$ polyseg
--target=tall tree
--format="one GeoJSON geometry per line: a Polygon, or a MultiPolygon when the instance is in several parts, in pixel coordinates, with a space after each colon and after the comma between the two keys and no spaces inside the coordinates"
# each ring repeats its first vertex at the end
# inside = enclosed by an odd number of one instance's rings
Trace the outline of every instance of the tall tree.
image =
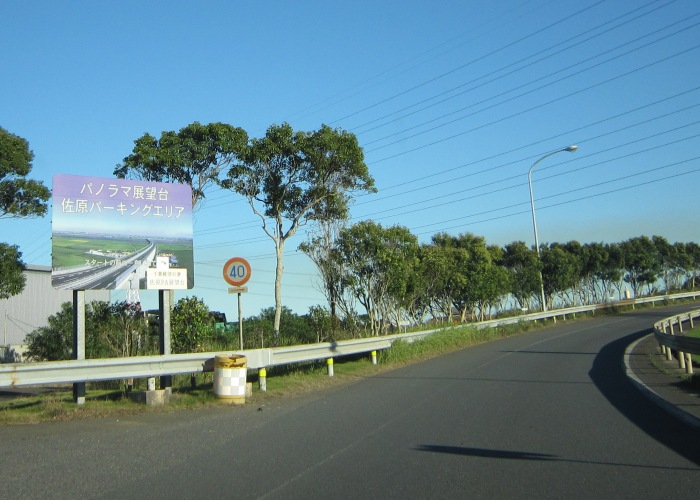
{"type": "Polygon", "coordinates": [[[573,305],[573,297],[574,287],[579,283],[581,263],[577,256],[567,250],[566,246],[558,243],[554,243],[548,246],[543,245],[541,249],[542,267],[543,280],[546,300],[550,309],[552,308],[554,298],[557,294],[568,307],[573,305]]]}
{"type": "MultiPolygon", "coordinates": [[[[0,127],[0,218],[41,217],[47,212],[47,202],[50,197],[50,191],[39,181],[32,180],[27,178],[31,170],[34,156],[29,147],[28,141],[0,127]]],[[[23,274],[24,264],[21,259],[21,253],[16,245],[0,243],[0,300],[18,294],[23,290],[25,283],[25,278],[23,274]]]]}
{"type": "Polygon", "coordinates": [[[341,231],[338,240],[338,251],[345,265],[346,281],[366,311],[370,322],[371,334],[377,335],[383,332],[387,320],[396,318],[397,309],[402,305],[411,279],[418,262],[418,240],[406,227],[396,226],[386,228],[372,221],[363,221],[341,231]]]}
{"type": "Polygon", "coordinates": [[[120,178],[129,178],[155,182],[171,182],[184,184],[192,187],[192,203],[195,208],[205,197],[205,189],[218,183],[220,174],[224,168],[232,164],[242,149],[246,146],[248,139],[247,133],[243,129],[222,123],[212,123],[205,125],[195,122],[177,131],[163,131],[159,139],[147,133],[134,141],[133,152],[114,168],[114,175],[120,178]]]}
{"type": "Polygon", "coordinates": [[[343,295],[343,280],[342,261],[337,258],[336,242],[339,232],[343,227],[341,221],[334,220],[318,221],[316,231],[309,240],[299,245],[299,249],[313,261],[319,272],[324,294],[329,304],[331,322],[334,329],[338,326],[338,307],[343,295]]]}
{"type": "Polygon", "coordinates": [[[290,124],[271,125],[263,138],[253,139],[240,157],[240,161],[232,166],[222,186],[246,197],[253,211],[261,219],[263,231],[273,240],[276,254],[274,339],[278,343],[282,306],[281,287],[283,271],[284,246],[287,240],[296,234],[299,228],[313,221],[341,220],[347,218],[349,211],[348,207],[351,194],[360,191],[374,191],[374,182],[364,161],[364,154],[354,134],[323,125],[319,130],[311,132],[294,131],[290,124]]]}
{"type": "Polygon", "coordinates": [[[652,240],[645,236],[632,238],[620,244],[623,257],[625,274],[624,280],[632,286],[635,298],[640,296],[644,284],[649,288],[656,282],[660,268],[660,263],[657,257],[656,248],[652,240]]]}
{"type": "Polygon", "coordinates": [[[532,297],[539,293],[540,287],[540,261],[535,250],[530,248],[523,241],[516,241],[506,245],[504,249],[503,264],[511,272],[512,278],[510,282],[511,286],[511,292],[521,309],[530,309],[530,304],[532,297]]]}

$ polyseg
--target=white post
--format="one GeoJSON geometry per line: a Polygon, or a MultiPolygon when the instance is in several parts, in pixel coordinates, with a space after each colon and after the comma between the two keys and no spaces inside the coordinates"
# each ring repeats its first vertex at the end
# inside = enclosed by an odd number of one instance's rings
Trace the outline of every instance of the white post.
{"type": "Polygon", "coordinates": [[[261,368],[260,370],[259,368],[259,388],[261,392],[266,392],[266,370],[265,368],[261,368]]]}
{"type": "Polygon", "coordinates": [[[333,377],[334,375],[334,369],[333,362],[333,358],[328,358],[327,361],[328,371],[328,375],[329,377],[333,377]]]}

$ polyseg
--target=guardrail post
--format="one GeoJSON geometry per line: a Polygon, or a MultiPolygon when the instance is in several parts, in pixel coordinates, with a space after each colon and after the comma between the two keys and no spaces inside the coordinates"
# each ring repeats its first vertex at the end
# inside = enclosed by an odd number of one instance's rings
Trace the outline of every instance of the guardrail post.
{"type": "Polygon", "coordinates": [[[266,369],[264,368],[260,368],[259,371],[259,388],[261,392],[266,392],[266,369]]]}
{"type": "Polygon", "coordinates": [[[678,358],[679,368],[685,370],[686,370],[686,353],[679,351],[678,352],[678,358]]]}
{"type": "Polygon", "coordinates": [[[375,365],[377,364],[377,352],[376,350],[371,352],[372,364],[375,365]]]}
{"type": "Polygon", "coordinates": [[[328,376],[330,377],[334,376],[334,369],[333,362],[333,358],[328,358],[327,360],[328,372],[328,376]]]}
{"type": "MultiPolygon", "coordinates": [[[[672,351],[671,349],[667,347],[666,350],[666,359],[669,361],[673,360],[672,359],[672,351]]],[[[673,329],[673,325],[671,321],[668,322],[668,323],[670,335],[674,335],[673,329]]]]}
{"type": "Polygon", "coordinates": [[[691,329],[695,328],[694,327],[693,317],[692,313],[693,312],[689,313],[689,324],[691,329]]]}
{"type": "Polygon", "coordinates": [[[694,373],[693,368],[692,358],[690,353],[686,353],[687,358],[686,359],[686,374],[692,374],[694,373]]]}
{"type": "Polygon", "coordinates": [[[679,327],[679,332],[682,333],[683,331],[682,320],[681,316],[678,316],[677,319],[679,327]]]}

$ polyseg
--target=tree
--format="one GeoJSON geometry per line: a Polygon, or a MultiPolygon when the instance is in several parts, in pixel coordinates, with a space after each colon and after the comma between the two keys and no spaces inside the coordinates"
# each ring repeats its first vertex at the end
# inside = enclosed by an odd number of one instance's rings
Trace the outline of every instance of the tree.
{"type": "Polygon", "coordinates": [[[34,156],[26,140],[0,127],[0,218],[7,217],[41,217],[47,212],[47,201],[50,197],[50,190],[39,181],[27,179],[26,176],[30,173],[34,156]]]}
{"type": "Polygon", "coordinates": [[[336,240],[341,228],[341,221],[318,221],[317,226],[318,232],[307,241],[299,245],[299,249],[313,261],[319,271],[324,295],[328,301],[330,309],[330,315],[334,328],[339,325],[337,308],[343,297],[342,270],[342,261],[337,258],[336,240]]]}
{"type": "Polygon", "coordinates": [[[341,231],[338,240],[338,251],[342,260],[345,264],[346,282],[366,311],[370,322],[371,333],[376,336],[383,331],[386,323],[392,314],[396,318],[400,304],[406,293],[408,281],[418,262],[418,240],[406,227],[396,226],[385,228],[371,221],[363,221],[341,231]]]}
{"type": "MultiPolygon", "coordinates": [[[[36,217],[43,216],[47,210],[47,201],[50,197],[50,191],[41,182],[25,178],[32,169],[33,154],[26,140],[0,127],[0,218],[29,217],[36,217]]],[[[23,274],[24,264],[21,259],[21,254],[17,246],[0,243],[0,300],[20,293],[24,289],[25,279],[23,274]]]]}
{"type": "Polygon", "coordinates": [[[348,217],[350,194],[359,191],[374,191],[374,182],[368,171],[362,150],[353,134],[323,125],[317,132],[294,132],[291,126],[286,124],[270,126],[263,138],[253,140],[240,156],[240,160],[228,172],[228,178],[222,182],[222,186],[246,197],[253,211],[261,219],[263,231],[274,241],[276,255],[274,341],[278,343],[282,305],[281,288],[283,269],[284,246],[287,240],[296,234],[299,228],[313,221],[344,220],[348,217]]]}
{"type": "Polygon", "coordinates": [[[202,300],[196,297],[187,297],[181,299],[174,305],[171,318],[172,330],[172,353],[191,353],[199,351],[206,340],[212,336],[214,331],[214,319],[209,313],[209,308],[202,300]]]}
{"type": "Polygon", "coordinates": [[[504,266],[511,272],[511,292],[521,309],[530,309],[530,302],[533,296],[537,294],[540,290],[540,261],[535,250],[530,248],[523,241],[515,241],[505,246],[503,260],[504,266]]]}
{"type": "Polygon", "coordinates": [[[147,133],[134,141],[133,153],[123,159],[123,163],[115,166],[114,175],[120,178],[131,178],[155,182],[171,182],[184,184],[192,187],[192,204],[195,208],[205,197],[206,188],[218,183],[221,171],[235,160],[248,141],[247,133],[242,129],[223,123],[212,123],[205,125],[195,122],[177,131],[163,131],[159,140],[147,133]]]}
{"type": "MultiPolygon", "coordinates": [[[[102,301],[94,301],[86,304],[86,316],[85,349],[87,358],[125,357],[143,353],[147,349],[145,338],[148,326],[138,307],[124,302],[110,303],[102,301]]],[[[38,361],[71,360],[73,341],[73,303],[64,302],[59,312],[49,317],[47,326],[36,329],[27,336],[26,342],[28,346],[26,356],[30,359],[38,361]]]]}
{"type": "Polygon", "coordinates": [[[700,272],[700,245],[693,242],[685,244],[685,253],[687,260],[687,266],[686,270],[689,275],[686,282],[685,286],[691,288],[689,289],[694,290],[696,285],[696,278],[700,272]]]}
{"type": "Polygon", "coordinates": [[[656,248],[651,240],[645,236],[640,236],[626,241],[620,244],[624,265],[625,274],[624,280],[632,286],[635,298],[640,296],[643,286],[646,285],[650,288],[652,284],[656,282],[658,273],[660,269],[660,264],[656,254],[656,248]]]}
{"type": "Polygon", "coordinates": [[[444,283],[447,288],[444,295],[449,295],[452,300],[452,305],[460,311],[460,320],[463,322],[467,320],[467,316],[489,292],[479,289],[480,281],[487,271],[488,267],[491,263],[491,255],[486,245],[485,238],[469,233],[461,234],[455,237],[444,233],[440,233],[433,236],[433,244],[442,248],[447,259],[447,269],[443,270],[447,272],[444,283]]]}
{"type": "Polygon", "coordinates": [[[73,306],[71,302],[66,302],[61,305],[60,311],[48,318],[48,325],[37,329],[28,334],[25,340],[27,347],[25,354],[26,359],[38,361],[46,361],[67,360],[71,359],[73,344],[73,306]]]}
{"type": "Polygon", "coordinates": [[[111,303],[99,301],[94,301],[89,304],[86,311],[86,318],[89,318],[89,325],[86,334],[86,352],[90,353],[88,357],[126,357],[143,355],[148,349],[147,335],[149,331],[149,327],[139,304],[122,301],[111,303]]]}
{"type": "Polygon", "coordinates": [[[0,243],[0,299],[5,299],[11,296],[18,294],[23,290],[25,283],[25,277],[23,273],[24,266],[21,260],[21,255],[16,245],[9,245],[4,243],[0,243]]]}
{"type": "Polygon", "coordinates": [[[575,255],[567,250],[566,246],[558,243],[554,243],[549,246],[543,245],[541,249],[542,269],[545,297],[550,309],[552,308],[554,296],[558,294],[568,307],[573,305],[573,297],[568,294],[573,294],[573,290],[579,281],[581,274],[580,268],[581,266],[580,262],[575,255]]]}

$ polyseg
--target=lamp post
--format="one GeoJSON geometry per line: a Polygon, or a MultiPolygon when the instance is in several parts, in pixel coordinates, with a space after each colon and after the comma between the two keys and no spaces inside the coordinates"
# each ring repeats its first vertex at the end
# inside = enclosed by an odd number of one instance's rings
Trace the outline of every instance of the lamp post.
{"type": "MultiPolygon", "coordinates": [[[[578,149],[578,145],[570,145],[568,147],[551,152],[538,159],[530,168],[528,174],[528,178],[532,215],[534,234],[536,251],[537,253],[538,259],[540,259],[540,254],[535,209],[532,185],[532,173],[535,167],[543,160],[559,152],[573,152],[578,149]]],[[[541,299],[543,312],[547,312],[545,297],[543,278],[541,270],[540,271],[541,299]]]]}

